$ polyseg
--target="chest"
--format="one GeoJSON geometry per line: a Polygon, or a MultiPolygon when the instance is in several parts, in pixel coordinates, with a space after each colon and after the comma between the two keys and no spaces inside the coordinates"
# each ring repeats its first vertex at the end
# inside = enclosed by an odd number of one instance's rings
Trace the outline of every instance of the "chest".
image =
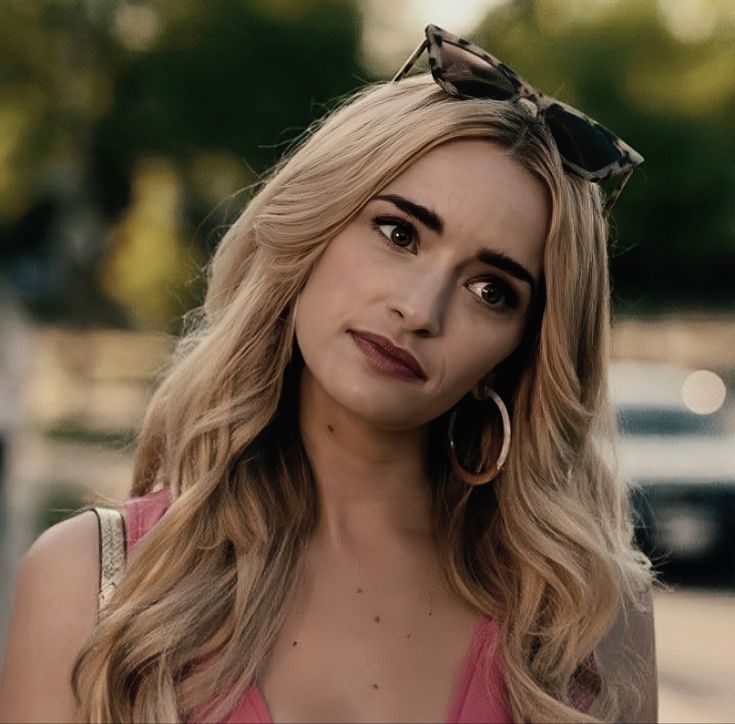
{"type": "Polygon", "coordinates": [[[353,721],[410,722],[445,721],[467,664],[480,617],[447,593],[439,583],[433,587],[411,585],[409,581],[376,581],[330,580],[330,585],[308,584],[295,595],[259,685],[274,722],[349,722],[353,721]]]}

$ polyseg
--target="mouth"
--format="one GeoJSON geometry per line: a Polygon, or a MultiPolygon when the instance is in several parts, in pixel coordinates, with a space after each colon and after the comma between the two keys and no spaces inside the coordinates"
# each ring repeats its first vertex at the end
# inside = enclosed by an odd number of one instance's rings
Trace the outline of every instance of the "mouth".
{"type": "Polygon", "coordinates": [[[422,367],[413,355],[406,350],[393,344],[390,340],[380,335],[362,331],[348,330],[359,349],[363,352],[373,367],[386,374],[404,379],[415,380],[426,380],[426,375],[422,367]]]}

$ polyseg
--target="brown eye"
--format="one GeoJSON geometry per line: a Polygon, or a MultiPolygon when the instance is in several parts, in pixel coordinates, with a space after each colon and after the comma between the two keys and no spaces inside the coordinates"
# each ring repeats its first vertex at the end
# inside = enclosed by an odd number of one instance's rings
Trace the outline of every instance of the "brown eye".
{"type": "Polygon", "coordinates": [[[512,309],[518,306],[518,299],[512,288],[503,281],[490,279],[485,279],[472,282],[467,285],[468,289],[486,304],[489,308],[502,311],[512,309]]]}
{"type": "Polygon", "coordinates": [[[496,282],[488,282],[483,285],[481,292],[482,299],[489,304],[495,305],[501,302],[504,297],[504,291],[496,282]]]}
{"type": "Polygon", "coordinates": [[[406,246],[412,242],[412,236],[409,230],[398,225],[394,225],[390,233],[390,240],[398,246],[406,246]]]}
{"type": "Polygon", "coordinates": [[[412,245],[416,240],[416,235],[415,231],[411,225],[394,219],[384,218],[375,219],[374,225],[380,234],[391,244],[400,248],[406,248],[412,245]]]}

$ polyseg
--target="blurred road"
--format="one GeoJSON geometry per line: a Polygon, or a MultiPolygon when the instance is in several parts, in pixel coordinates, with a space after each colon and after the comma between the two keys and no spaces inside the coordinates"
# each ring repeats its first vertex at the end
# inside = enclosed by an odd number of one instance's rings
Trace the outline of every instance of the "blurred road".
{"type": "Polygon", "coordinates": [[[659,686],[659,718],[661,723],[735,723],[735,591],[700,591],[689,589],[680,590],[658,593],[655,598],[655,609],[659,686]]]}

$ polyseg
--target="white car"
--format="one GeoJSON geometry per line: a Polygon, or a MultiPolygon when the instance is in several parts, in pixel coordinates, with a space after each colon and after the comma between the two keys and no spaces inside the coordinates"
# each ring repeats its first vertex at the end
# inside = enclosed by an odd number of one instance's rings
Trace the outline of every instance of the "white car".
{"type": "Polygon", "coordinates": [[[620,432],[619,457],[623,473],[634,483],[633,501],[639,524],[639,540],[643,549],[664,572],[676,570],[704,578],[735,575],[735,434],[727,413],[728,409],[725,384],[713,373],[660,364],[621,362],[613,366],[610,378],[611,396],[616,408],[620,432]]]}

